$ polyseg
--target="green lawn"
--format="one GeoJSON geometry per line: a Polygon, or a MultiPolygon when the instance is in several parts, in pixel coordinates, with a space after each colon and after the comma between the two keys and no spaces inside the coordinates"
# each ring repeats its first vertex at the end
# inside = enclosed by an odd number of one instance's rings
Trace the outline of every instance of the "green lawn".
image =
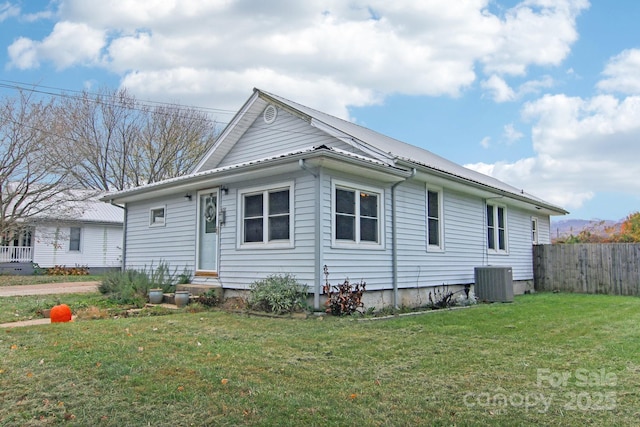
{"type": "Polygon", "coordinates": [[[75,282],[79,282],[98,281],[102,280],[102,276],[96,275],[23,275],[25,276],[17,275],[0,275],[0,286],[13,286],[22,285],[45,284],[52,283],[75,282]]]}
{"type": "MultiPolygon", "coordinates": [[[[86,321],[11,329],[0,334],[0,425],[202,426],[207,425],[321,426],[506,425],[640,425],[640,302],[639,298],[560,294],[538,294],[516,297],[515,303],[486,305],[383,320],[362,321],[332,318],[300,320],[264,318],[219,312],[183,313],[167,316],[86,321]]],[[[5,310],[4,299],[0,298],[0,310],[5,310]]]]}

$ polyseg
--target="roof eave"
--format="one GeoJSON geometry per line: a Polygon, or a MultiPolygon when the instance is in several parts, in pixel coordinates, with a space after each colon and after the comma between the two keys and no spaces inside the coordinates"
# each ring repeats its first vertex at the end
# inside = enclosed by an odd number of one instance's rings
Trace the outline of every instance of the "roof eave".
{"type": "Polygon", "coordinates": [[[530,198],[525,195],[509,191],[463,177],[435,168],[412,162],[405,160],[398,160],[395,164],[410,167],[428,174],[437,176],[483,191],[500,196],[506,197],[531,206],[536,210],[551,215],[565,215],[570,213],[564,209],[540,200],[530,198]]]}

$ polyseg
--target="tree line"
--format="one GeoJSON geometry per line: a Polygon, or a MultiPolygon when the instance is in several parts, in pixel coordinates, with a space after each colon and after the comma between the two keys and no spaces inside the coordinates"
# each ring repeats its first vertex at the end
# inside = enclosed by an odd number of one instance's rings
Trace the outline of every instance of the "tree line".
{"type": "Polygon", "coordinates": [[[88,191],[98,192],[123,190],[189,173],[204,153],[213,145],[217,130],[216,123],[207,113],[195,108],[166,104],[149,105],[138,100],[125,89],[103,89],[96,93],[83,92],[77,95],[42,97],[33,91],[21,90],[14,96],[9,96],[0,100],[0,236],[7,236],[19,229],[23,223],[59,210],[61,200],[87,199],[88,191]]]}
{"type": "Polygon", "coordinates": [[[630,214],[619,224],[599,229],[602,223],[596,223],[582,230],[578,233],[567,236],[554,239],[553,243],[558,243],[560,244],[567,243],[631,243],[640,242],[640,212],[635,212],[630,214]]]}

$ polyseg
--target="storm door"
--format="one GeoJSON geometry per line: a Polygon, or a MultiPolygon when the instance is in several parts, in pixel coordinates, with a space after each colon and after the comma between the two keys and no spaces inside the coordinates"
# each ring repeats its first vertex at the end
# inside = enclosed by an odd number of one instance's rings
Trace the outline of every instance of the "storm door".
{"type": "Polygon", "coordinates": [[[197,270],[203,272],[217,272],[218,268],[218,189],[208,190],[199,193],[198,202],[198,235],[197,270]]]}

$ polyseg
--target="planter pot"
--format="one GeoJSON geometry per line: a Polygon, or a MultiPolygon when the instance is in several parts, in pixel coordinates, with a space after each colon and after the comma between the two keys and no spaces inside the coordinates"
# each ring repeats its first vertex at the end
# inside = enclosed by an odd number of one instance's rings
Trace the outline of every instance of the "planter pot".
{"type": "Polygon", "coordinates": [[[174,297],[175,303],[178,308],[182,308],[186,306],[189,302],[190,295],[189,291],[177,291],[174,293],[174,297]]]}
{"type": "Polygon", "coordinates": [[[154,288],[156,289],[150,289],[149,292],[149,302],[152,304],[158,304],[162,303],[164,295],[163,294],[163,290],[158,288],[154,288]]]}

